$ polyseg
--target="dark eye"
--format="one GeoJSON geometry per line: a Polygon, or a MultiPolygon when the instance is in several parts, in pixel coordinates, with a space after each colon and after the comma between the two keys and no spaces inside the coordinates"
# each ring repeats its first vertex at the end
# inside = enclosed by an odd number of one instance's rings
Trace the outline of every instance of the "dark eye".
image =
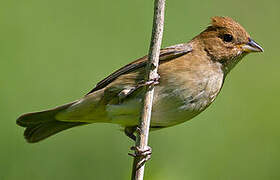
{"type": "Polygon", "coordinates": [[[233,36],[229,34],[224,34],[223,37],[223,41],[227,42],[231,42],[233,40],[233,36]]]}

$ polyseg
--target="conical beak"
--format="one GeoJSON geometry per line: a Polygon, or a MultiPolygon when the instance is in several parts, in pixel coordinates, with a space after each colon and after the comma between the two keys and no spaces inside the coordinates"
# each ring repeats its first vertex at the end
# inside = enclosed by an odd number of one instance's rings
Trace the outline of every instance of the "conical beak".
{"type": "Polygon", "coordinates": [[[244,52],[249,52],[247,53],[254,52],[264,52],[263,48],[257,43],[253,40],[250,38],[249,37],[249,42],[246,44],[242,45],[242,48],[244,52]]]}

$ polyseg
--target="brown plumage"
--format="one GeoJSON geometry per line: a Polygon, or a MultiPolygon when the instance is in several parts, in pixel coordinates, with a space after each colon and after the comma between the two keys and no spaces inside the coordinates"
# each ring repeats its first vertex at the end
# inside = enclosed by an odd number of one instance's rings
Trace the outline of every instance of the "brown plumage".
{"type": "MultiPolygon", "coordinates": [[[[263,50],[257,43],[253,41],[243,27],[229,17],[213,17],[211,25],[204,31],[187,43],[175,45],[161,50],[159,71],[160,77],[160,82],[155,88],[151,126],[152,128],[156,129],[175,125],[189,120],[200,113],[212,103],[220,91],[225,78],[229,72],[244,56],[250,52],[262,52],[263,50]]],[[[143,82],[147,55],[125,66],[112,74],[97,84],[97,86],[84,97],[74,102],[47,111],[25,114],[18,118],[17,124],[26,128],[25,133],[25,137],[28,142],[37,142],[58,132],[76,126],[92,123],[102,122],[119,124],[127,129],[137,126],[138,121],[141,109],[141,102],[143,95],[143,89],[141,85],[143,82]]]]}

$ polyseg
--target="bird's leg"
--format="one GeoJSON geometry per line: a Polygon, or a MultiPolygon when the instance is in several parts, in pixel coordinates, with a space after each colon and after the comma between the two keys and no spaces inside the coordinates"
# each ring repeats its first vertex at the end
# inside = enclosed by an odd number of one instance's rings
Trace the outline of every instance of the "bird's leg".
{"type": "MultiPolygon", "coordinates": [[[[130,149],[134,151],[134,153],[128,153],[130,156],[140,158],[141,160],[139,162],[138,168],[140,168],[146,162],[151,158],[152,151],[151,147],[147,146],[145,148],[141,148],[137,146],[132,146],[130,149]]],[[[135,132],[139,134],[141,131],[141,129],[137,126],[133,126],[135,127],[131,127],[125,128],[125,134],[132,139],[136,141],[136,137],[133,133],[135,132]]]]}
{"type": "Polygon", "coordinates": [[[124,131],[126,136],[127,136],[134,141],[136,141],[136,136],[134,134],[135,130],[136,132],[137,126],[133,126],[131,127],[125,127],[124,131]]]}

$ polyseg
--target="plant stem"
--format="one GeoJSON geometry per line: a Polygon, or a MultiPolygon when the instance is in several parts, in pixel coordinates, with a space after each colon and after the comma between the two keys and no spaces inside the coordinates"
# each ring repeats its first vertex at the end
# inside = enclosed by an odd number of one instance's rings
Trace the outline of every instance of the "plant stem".
{"type": "MultiPolygon", "coordinates": [[[[154,5],[154,9],[153,26],[149,52],[148,59],[148,63],[146,67],[146,76],[145,81],[151,81],[158,78],[157,69],[158,71],[159,58],[164,26],[164,20],[165,0],[155,0],[154,5]]],[[[153,99],[154,91],[154,84],[146,86],[146,91],[145,95],[143,99],[143,108],[139,124],[140,131],[141,132],[137,133],[136,146],[140,149],[147,149],[148,145],[148,141],[149,131],[151,116],[153,99]]],[[[134,160],[133,165],[132,180],[143,180],[144,174],[145,163],[141,166],[141,157],[135,157],[134,160]]]]}

